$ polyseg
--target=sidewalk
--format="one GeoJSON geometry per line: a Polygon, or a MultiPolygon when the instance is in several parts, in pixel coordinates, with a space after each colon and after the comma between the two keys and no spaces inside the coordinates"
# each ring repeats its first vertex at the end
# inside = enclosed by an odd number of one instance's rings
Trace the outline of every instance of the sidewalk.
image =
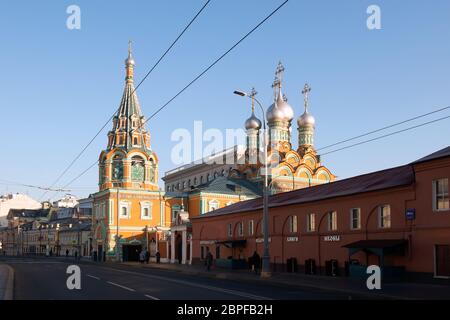
{"type": "Polygon", "coordinates": [[[450,299],[450,285],[442,285],[411,283],[388,283],[382,284],[382,289],[372,291],[367,289],[365,280],[342,277],[334,277],[315,275],[307,275],[299,273],[274,273],[270,279],[263,279],[248,270],[231,270],[216,268],[206,271],[205,267],[197,265],[161,264],[152,263],[143,265],[136,262],[124,262],[123,265],[127,265],[144,268],[151,268],[179,272],[187,274],[219,279],[226,279],[236,281],[243,281],[257,283],[269,283],[272,285],[294,288],[312,289],[339,292],[349,295],[349,298],[356,296],[360,298],[373,299],[400,299],[404,300],[417,299],[450,299]]]}
{"type": "Polygon", "coordinates": [[[14,278],[14,270],[9,266],[4,264],[0,264],[0,300],[13,300],[14,278]]]}

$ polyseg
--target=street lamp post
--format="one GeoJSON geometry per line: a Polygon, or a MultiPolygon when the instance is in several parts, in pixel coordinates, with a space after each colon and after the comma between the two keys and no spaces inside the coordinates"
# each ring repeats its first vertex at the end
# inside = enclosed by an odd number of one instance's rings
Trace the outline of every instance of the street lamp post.
{"type": "Polygon", "coordinates": [[[269,244],[269,226],[268,203],[268,155],[267,157],[268,149],[267,132],[266,125],[265,112],[263,107],[261,103],[255,97],[255,93],[249,94],[245,92],[236,90],[234,94],[245,97],[248,97],[256,101],[261,110],[263,119],[264,143],[264,176],[263,199],[263,240],[264,248],[262,260],[261,278],[269,278],[271,275],[270,265],[269,244]]]}

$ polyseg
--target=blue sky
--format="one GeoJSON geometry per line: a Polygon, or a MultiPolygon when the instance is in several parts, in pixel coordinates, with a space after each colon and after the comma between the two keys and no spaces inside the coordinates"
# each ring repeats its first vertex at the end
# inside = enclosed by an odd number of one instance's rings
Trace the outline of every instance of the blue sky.
{"type": "MultiPolygon", "coordinates": [[[[445,0],[425,1],[383,1],[379,0],[317,1],[291,0],[286,6],[199,81],[148,123],[152,138],[152,146],[160,160],[160,176],[175,166],[170,159],[170,152],[175,143],[170,141],[172,130],[179,128],[192,129],[194,120],[202,120],[204,128],[240,128],[249,114],[249,102],[232,94],[234,89],[256,87],[259,99],[269,106],[272,98],[271,84],[277,62],[281,59],[286,68],[284,89],[298,117],[302,110],[301,89],[306,81],[311,85],[311,111],[316,119],[316,148],[420,114],[450,105],[450,43],[447,38],[450,31],[450,2],[445,0]],[[381,8],[382,30],[367,30],[367,6],[377,4],[381,8]]],[[[147,1],[139,0],[117,1],[22,1],[0,2],[0,30],[2,71],[0,78],[2,155],[0,159],[0,179],[45,186],[50,185],[117,108],[121,98],[124,82],[124,60],[126,56],[128,39],[132,39],[136,64],[135,78],[139,81],[205,1],[147,1]],[[67,30],[66,25],[66,9],[71,3],[81,7],[81,30],[67,30]]],[[[149,115],[153,112],[255,25],[282,1],[256,0],[213,0],[208,7],[167,57],[139,89],[138,94],[144,114],[149,115]]],[[[323,156],[323,163],[341,178],[407,163],[448,145],[450,133],[449,119],[441,122],[364,145],[323,156]]],[[[106,145],[106,129],[60,182],[60,187],[91,165],[106,145]]],[[[97,171],[95,167],[73,184],[73,194],[84,196],[97,190],[97,171]]],[[[42,191],[0,184],[0,192],[27,192],[38,199],[42,191]]],[[[411,124],[438,118],[438,114],[411,124]]]]}

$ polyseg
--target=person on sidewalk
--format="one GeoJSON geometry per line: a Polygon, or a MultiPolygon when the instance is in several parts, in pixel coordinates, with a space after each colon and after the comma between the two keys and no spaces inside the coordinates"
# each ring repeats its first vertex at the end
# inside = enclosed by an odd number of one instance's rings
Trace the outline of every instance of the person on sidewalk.
{"type": "Polygon", "coordinates": [[[69,254],[69,250],[67,248],[66,250],[65,254],[66,252],[66,256],[67,258],[69,254]]]}
{"type": "Polygon", "coordinates": [[[212,263],[213,263],[213,257],[208,247],[206,257],[206,267],[207,271],[210,271],[212,263]]]}
{"type": "Polygon", "coordinates": [[[155,255],[156,255],[156,263],[159,264],[160,262],[160,253],[158,250],[155,255]]]}
{"type": "Polygon", "coordinates": [[[146,264],[149,264],[150,254],[148,250],[145,250],[145,258],[146,264]]]}
{"type": "Polygon", "coordinates": [[[139,260],[141,264],[144,264],[145,258],[145,251],[143,250],[142,249],[139,255],[139,260]]]}
{"type": "Polygon", "coordinates": [[[252,260],[254,268],[254,271],[257,275],[259,272],[261,259],[257,251],[254,251],[254,253],[252,257],[252,260]]]}

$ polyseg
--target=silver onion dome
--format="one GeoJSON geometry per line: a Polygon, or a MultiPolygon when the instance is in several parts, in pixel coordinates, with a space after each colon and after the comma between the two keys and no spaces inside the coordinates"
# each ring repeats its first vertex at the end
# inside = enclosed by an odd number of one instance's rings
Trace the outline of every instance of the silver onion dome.
{"type": "Polygon", "coordinates": [[[126,60],[125,61],[125,65],[128,66],[132,65],[133,66],[135,65],[135,61],[130,52],[126,60]]]}
{"type": "Polygon", "coordinates": [[[298,125],[299,127],[303,127],[307,126],[314,127],[315,125],[315,118],[307,111],[305,111],[297,120],[298,125]]]}
{"type": "Polygon", "coordinates": [[[252,113],[251,117],[246,120],[245,122],[245,126],[246,130],[255,129],[255,130],[259,130],[260,129],[262,125],[261,121],[257,118],[253,112],[252,113]]]}
{"type": "Polygon", "coordinates": [[[288,104],[287,99],[283,95],[280,87],[280,90],[277,98],[277,102],[278,106],[282,111],[285,115],[285,120],[288,121],[292,121],[292,120],[294,117],[294,111],[292,107],[288,104]]]}
{"type": "Polygon", "coordinates": [[[280,88],[276,101],[269,108],[267,112],[267,117],[268,121],[273,121],[277,120],[284,121],[291,121],[294,117],[294,111],[293,109],[284,98],[280,88]]]}
{"type": "Polygon", "coordinates": [[[266,115],[267,121],[269,122],[280,121],[284,121],[285,117],[285,115],[283,111],[279,108],[277,102],[274,102],[268,109],[266,115]]]}

